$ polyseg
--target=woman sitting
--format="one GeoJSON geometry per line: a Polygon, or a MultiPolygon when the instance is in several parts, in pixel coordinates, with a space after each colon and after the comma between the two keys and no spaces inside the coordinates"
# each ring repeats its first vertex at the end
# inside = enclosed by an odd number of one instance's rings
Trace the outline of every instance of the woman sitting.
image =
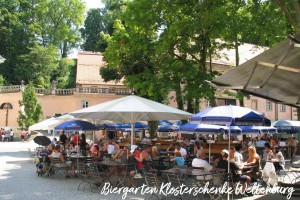
{"type": "Polygon", "coordinates": [[[257,179],[261,179],[260,170],[260,164],[261,160],[259,155],[257,154],[256,149],[254,146],[250,146],[248,149],[249,157],[247,161],[244,165],[244,168],[248,167],[252,167],[251,168],[250,174],[249,171],[247,174],[251,179],[253,182],[257,180],[257,179]]]}
{"type": "MultiPolygon", "coordinates": [[[[64,159],[62,154],[60,152],[60,147],[61,149],[60,145],[56,145],[54,151],[47,157],[52,158],[59,158],[60,162],[61,162],[60,166],[67,166],[64,159]]],[[[66,167],[66,178],[70,178],[70,176],[68,174],[68,167],[66,167]]],[[[75,169],[73,172],[73,176],[75,176],[75,169]]]]}
{"type": "Polygon", "coordinates": [[[279,147],[278,146],[272,147],[272,152],[269,156],[269,160],[275,159],[275,160],[279,162],[273,162],[276,172],[277,171],[284,169],[284,162],[280,162],[280,161],[284,161],[284,157],[281,151],[279,151],[279,147]]]}

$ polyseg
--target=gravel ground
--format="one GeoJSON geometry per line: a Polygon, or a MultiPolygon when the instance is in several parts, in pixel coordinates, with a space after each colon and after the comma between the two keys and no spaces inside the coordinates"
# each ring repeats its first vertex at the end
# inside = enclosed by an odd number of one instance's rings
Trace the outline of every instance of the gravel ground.
{"type": "MultiPolygon", "coordinates": [[[[63,199],[67,200],[82,199],[87,199],[91,200],[96,199],[105,199],[109,200],[112,199],[117,200],[122,199],[122,194],[110,194],[106,195],[99,193],[93,193],[88,189],[84,192],[76,190],[80,182],[80,179],[74,178],[67,179],[64,177],[56,177],[50,178],[42,177],[38,177],[33,163],[29,161],[28,148],[34,149],[37,145],[32,142],[0,142],[0,200],[13,199],[31,200],[40,199],[59,200],[63,199]]],[[[287,199],[277,194],[272,195],[257,195],[250,197],[234,196],[233,199],[237,199],[250,200],[254,199],[265,200],[276,200],[287,199]]],[[[145,196],[138,194],[132,194],[128,193],[126,199],[138,200],[145,199],[145,196]]],[[[183,195],[181,199],[210,199],[210,198],[203,196],[197,198],[195,197],[183,195]]],[[[156,199],[154,197],[150,199],[156,199]]]]}

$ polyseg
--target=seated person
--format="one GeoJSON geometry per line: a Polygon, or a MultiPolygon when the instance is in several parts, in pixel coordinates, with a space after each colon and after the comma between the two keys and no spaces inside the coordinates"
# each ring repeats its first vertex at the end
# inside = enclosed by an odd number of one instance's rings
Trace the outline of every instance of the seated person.
{"type": "Polygon", "coordinates": [[[174,143],[171,143],[167,149],[167,151],[166,149],[167,153],[174,153],[175,149],[175,147],[174,143]]]}
{"type": "MultiPolygon", "coordinates": [[[[229,166],[230,172],[232,176],[232,182],[237,182],[241,180],[243,183],[242,191],[244,192],[247,184],[250,184],[251,179],[249,176],[245,175],[240,176],[238,172],[239,171],[243,170],[243,168],[242,167],[238,167],[234,162],[230,162],[229,159],[229,154],[228,150],[225,149],[221,151],[222,158],[217,162],[216,167],[216,168],[225,169],[225,173],[229,173],[228,168],[228,163],[229,161],[229,166]]],[[[251,195],[250,193],[246,193],[247,197],[249,194],[249,196],[251,195]]]]}
{"type": "Polygon", "coordinates": [[[261,163],[260,156],[257,154],[256,149],[254,146],[250,146],[248,149],[249,157],[246,163],[244,163],[244,168],[250,167],[251,168],[250,171],[246,172],[245,175],[248,175],[251,179],[252,182],[256,182],[259,179],[261,179],[260,164],[261,163]]]}
{"type": "Polygon", "coordinates": [[[179,142],[178,142],[176,143],[175,144],[175,149],[174,153],[179,152],[180,152],[182,157],[186,160],[187,156],[187,153],[186,149],[182,148],[179,142]]]}
{"type": "Polygon", "coordinates": [[[243,155],[240,153],[242,149],[242,145],[239,143],[235,145],[234,159],[236,164],[240,167],[243,165],[243,155]]]}
{"type": "Polygon", "coordinates": [[[145,150],[142,151],[142,154],[143,160],[147,161],[151,161],[152,160],[151,156],[152,150],[152,146],[151,145],[147,145],[145,149],[145,150]]]}
{"type": "Polygon", "coordinates": [[[264,166],[267,160],[268,162],[269,158],[269,157],[272,153],[271,147],[269,143],[265,143],[264,147],[265,145],[265,150],[263,151],[262,160],[262,165],[264,166]]]}
{"type": "Polygon", "coordinates": [[[183,157],[182,157],[180,152],[176,152],[175,155],[175,157],[169,160],[171,161],[175,161],[175,165],[180,166],[184,166],[185,161],[183,157]]]}
{"type": "Polygon", "coordinates": [[[115,150],[114,146],[112,142],[113,141],[109,141],[107,148],[107,156],[111,158],[112,155],[115,150]]]}
{"type": "MultiPolygon", "coordinates": [[[[205,160],[205,156],[207,156],[203,153],[201,154],[200,154],[198,158],[194,158],[192,162],[192,167],[197,168],[203,168],[205,172],[207,172],[211,171],[213,167],[205,160]]],[[[205,176],[197,176],[197,180],[211,180],[212,178],[212,176],[211,175],[207,175],[205,176]]]]}
{"type": "Polygon", "coordinates": [[[195,141],[194,146],[194,150],[193,148],[194,154],[194,156],[198,158],[199,158],[200,155],[203,154],[204,150],[203,149],[203,145],[202,147],[199,141],[195,141]]]}
{"type": "MultiPolygon", "coordinates": [[[[130,152],[130,148],[131,146],[132,145],[128,144],[122,149],[117,151],[116,154],[113,155],[114,160],[121,162],[125,164],[132,164],[133,162],[136,163],[136,161],[134,157],[130,152]]],[[[134,184],[133,176],[134,176],[136,172],[134,167],[127,168],[127,172],[125,170],[125,166],[123,165],[119,166],[112,167],[103,180],[95,184],[98,186],[100,186],[102,182],[104,182],[108,179],[113,175],[119,176],[119,174],[123,173],[130,173],[131,181],[132,184],[134,184]]],[[[116,185],[120,184],[117,181],[116,185]]]]}
{"type": "Polygon", "coordinates": [[[281,139],[279,143],[279,147],[286,147],[286,142],[284,138],[281,138],[281,139]]]}
{"type": "MultiPolygon", "coordinates": [[[[284,157],[281,151],[279,151],[279,147],[277,146],[273,147],[272,148],[272,152],[269,156],[269,160],[276,159],[279,161],[284,161],[284,157]]],[[[276,172],[277,171],[284,169],[284,164],[286,163],[282,162],[273,162],[276,172]]]]}
{"type": "MultiPolygon", "coordinates": [[[[60,152],[60,147],[61,149],[60,145],[56,145],[54,151],[47,157],[52,158],[59,158],[61,163],[63,163],[59,166],[68,166],[65,161],[62,154],[60,152]]],[[[66,178],[70,178],[70,176],[68,174],[68,167],[66,167],[66,178]]],[[[73,172],[73,176],[75,176],[75,169],[73,172]]]]}

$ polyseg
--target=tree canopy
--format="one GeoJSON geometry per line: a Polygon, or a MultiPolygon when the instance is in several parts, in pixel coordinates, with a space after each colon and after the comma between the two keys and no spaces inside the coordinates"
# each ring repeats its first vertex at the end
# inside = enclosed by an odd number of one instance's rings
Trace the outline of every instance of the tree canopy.
{"type": "Polygon", "coordinates": [[[42,77],[45,81],[44,86],[47,86],[52,74],[56,64],[59,63],[58,59],[67,57],[68,52],[71,48],[76,46],[80,40],[79,27],[83,24],[85,6],[81,0],[0,0],[0,55],[4,56],[7,60],[1,66],[0,74],[5,78],[7,84],[20,84],[21,79],[28,80],[32,80],[35,85],[37,83],[36,78],[42,73],[36,70],[41,70],[46,73],[46,77],[42,77]],[[49,61],[50,63],[46,64],[45,69],[41,69],[43,64],[49,61]],[[49,51],[49,55],[45,52],[49,51]]]}

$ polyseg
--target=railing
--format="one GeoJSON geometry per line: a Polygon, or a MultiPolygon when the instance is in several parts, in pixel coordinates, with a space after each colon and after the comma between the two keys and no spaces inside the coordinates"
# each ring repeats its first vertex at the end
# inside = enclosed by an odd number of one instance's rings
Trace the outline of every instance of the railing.
{"type": "MultiPolygon", "coordinates": [[[[54,89],[56,90],[40,88],[35,88],[35,92],[38,94],[46,94],[65,95],[73,95],[74,93],[89,94],[108,94],[125,95],[129,95],[133,92],[132,91],[131,89],[123,88],[105,88],[87,87],[76,87],[78,88],[66,89],[54,89]]],[[[0,93],[5,93],[18,92],[22,91],[27,87],[24,85],[16,85],[12,86],[0,86],[0,93]]]]}
{"type": "Polygon", "coordinates": [[[51,94],[51,89],[37,88],[35,88],[35,92],[38,94],[51,94]]]}
{"type": "Polygon", "coordinates": [[[17,92],[21,91],[21,85],[14,85],[12,86],[0,86],[0,93],[6,93],[17,92]]]}
{"type": "Polygon", "coordinates": [[[56,95],[73,95],[74,93],[74,89],[56,89],[55,92],[56,95]]]}
{"type": "Polygon", "coordinates": [[[75,88],[75,92],[78,93],[90,93],[107,94],[114,94],[123,95],[127,95],[132,93],[131,89],[123,88],[113,88],[115,89],[107,88],[101,88],[85,87],[77,87],[79,88],[75,88]]]}

